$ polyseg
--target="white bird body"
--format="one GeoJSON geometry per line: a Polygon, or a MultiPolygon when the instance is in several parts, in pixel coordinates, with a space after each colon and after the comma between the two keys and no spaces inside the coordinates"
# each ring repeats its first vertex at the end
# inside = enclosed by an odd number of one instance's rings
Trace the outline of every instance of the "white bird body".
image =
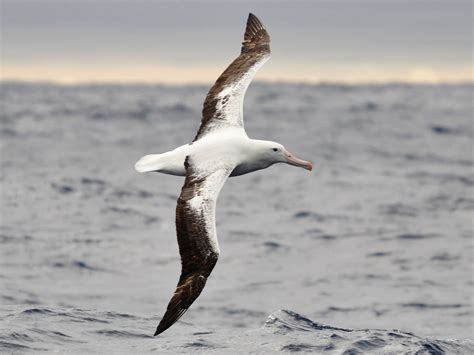
{"type": "Polygon", "coordinates": [[[222,130],[217,133],[212,133],[190,144],[183,145],[171,151],[160,154],[152,154],[142,157],[135,165],[136,170],[140,172],[149,172],[154,171],[173,175],[182,176],[186,176],[186,170],[184,164],[186,157],[191,155],[205,159],[211,159],[217,157],[224,159],[229,156],[234,156],[238,160],[243,158],[243,152],[249,139],[243,130],[236,128],[231,128],[222,130]]]}
{"type": "Polygon", "coordinates": [[[218,259],[219,251],[215,223],[215,208],[218,195],[227,178],[266,168],[275,163],[285,163],[312,170],[312,163],[296,158],[280,144],[270,141],[249,139],[244,129],[242,107],[246,90],[256,72],[270,57],[270,37],[261,22],[250,13],[240,54],[219,77],[204,101],[201,125],[192,143],[183,145],[171,151],[161,154],[151,154],[143,157],[134,165],[138,172],[158,172],[186,177],[177,203],[176,214],[176,226],[182,265],[182,272],[175,292],[156,330],[155,335],[162,333],[178,320],[186,311],[200,294],[218,259]]]}
{"type": "Polygon", "coordinates": [[[166,153],[158,154],[151,154],[143,157],[135,164],[135,169],[140,172],[157,172],[179,176],[185,176],[186,174],[184,163],[187,156],[192,156],[199,160],[206,161],[220,160],[221,162],[228,161],[230,165],[234,165],[234,169],[230,176],[238,176],[262,169],[266,168],[274,163],[287,162],[286,159],[278,159],[284,149],[280,143],[262,140],[255,140],[248,137],[243,129],[237,128],[228,128],[208,135],[190,144],[186,144],[166,153]],[[277,152],[272,150],[277,148],[277,152]]]}

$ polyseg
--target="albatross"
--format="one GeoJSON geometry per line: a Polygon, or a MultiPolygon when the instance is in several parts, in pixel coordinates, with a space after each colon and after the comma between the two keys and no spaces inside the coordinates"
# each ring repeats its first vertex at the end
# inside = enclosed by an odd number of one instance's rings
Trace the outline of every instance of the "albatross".
{"type": "Polygon", "coordinates": [[[215,222],[215,214],[216,202],[220,191],[228,177],[243,175],[257,170],[264,169],[276,163],[286,163],[312,171],[312,163],[295,157],[279,143],[249,138],[244,129],[243,114],[242,109],[245,92],[259,68],[270,58],[270,38],[264,26],[256,16],[250,13],[248,17],[240,54],[219,77],[206,96],[203,107],[201,125],[193,141],[163,154],[152,154],[142,157],[135,165],[137,172],[158,172],[186,177],[177,203],[176,212],[176,228],[182,267],[181,273],[176,289],[156,330],[155,336],[165,331],[177,321],[188,309],[201,293],[218,259],[219,251],[215,222]]]}

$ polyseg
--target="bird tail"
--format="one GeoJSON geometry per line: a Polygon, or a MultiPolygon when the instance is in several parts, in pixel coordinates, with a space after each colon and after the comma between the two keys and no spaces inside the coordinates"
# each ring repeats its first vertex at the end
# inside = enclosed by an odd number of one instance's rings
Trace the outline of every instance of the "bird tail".
{"type": "Polygon", "coordinates": [[[135,165],[135,168],[139,173],[158,171],[162,168],[162,158],[163,154],[150,154],[144,156],[139,159],[135,165]]]}

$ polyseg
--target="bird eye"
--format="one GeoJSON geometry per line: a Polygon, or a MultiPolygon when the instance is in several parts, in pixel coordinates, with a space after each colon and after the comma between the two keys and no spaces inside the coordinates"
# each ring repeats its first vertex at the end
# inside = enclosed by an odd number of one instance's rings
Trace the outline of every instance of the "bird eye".
{"type": "Polygon", "coordinates": [[[278,148],[273,148],[273,151],[276,152],[278,151],[278,148]]]}

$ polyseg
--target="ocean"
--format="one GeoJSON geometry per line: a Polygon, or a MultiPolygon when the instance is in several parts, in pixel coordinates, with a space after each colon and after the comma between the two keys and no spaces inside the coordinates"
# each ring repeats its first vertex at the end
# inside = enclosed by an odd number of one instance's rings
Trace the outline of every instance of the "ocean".
{"type": "Polygon", "coordinates": [[[315,163],[313,173],[283,164],[227,180],[217,204],[217,227],[221,256],[202,294],[178,323],[158,337],[152,336],[178,281],[180,265],[174,222],[176,200],[183,183],[183,177],[136,173],[133,165],[144,154],[164,152],[191,141],[199,126],[202,103],[208,89],[207,85],[177,86],[151,85],[63,85],[5,82],[1,83],[0,152],[0,353],[56,352],[63,353],[249,353],[306,352],[336,354],[382,353],[433,354],[466,354],[474,352],[473,204],[473,85],[409,85],[405,84],[363,85],[255,83],[250,86],[244,105],[245,128],[250,137],[278,141],[297,156],[315,163]]]}

